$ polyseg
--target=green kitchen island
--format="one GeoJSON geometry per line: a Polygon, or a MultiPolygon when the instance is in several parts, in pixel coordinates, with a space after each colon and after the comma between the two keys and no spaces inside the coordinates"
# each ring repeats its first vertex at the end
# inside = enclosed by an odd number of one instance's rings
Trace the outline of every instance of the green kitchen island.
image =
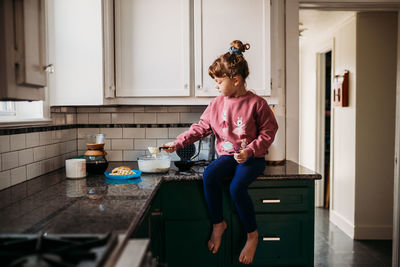
{"type": "MultiPolygon", "coordinates": [[[[212,229],[203,192],[202,175],[202,170],[198,168],[195,173],[180,173],[172,171],[167,175],[163,176],[161,185],[140,224],[132,233],[131,237],[139,238],[150,237],[152,253],[160,263],[166,263],[169,267],[182,266],[238,266],[243,264],[238,262],[239,255],[246,240],[246,236],[229,194],[230,177],[224,178],[224,218],[229,226],[223,236],[222,244],[218,253],[214,255],[208,251],[207,245],[212,229]]],[[[286,161],[283,166],[267,166],[263,175],[251,184],[249,188],[249,193],[254,203],[259,234],[259,243],[252,266],[313,266],[314,248],[314,181],[322,177],[318,174],[290,161],[286,161]]]]}

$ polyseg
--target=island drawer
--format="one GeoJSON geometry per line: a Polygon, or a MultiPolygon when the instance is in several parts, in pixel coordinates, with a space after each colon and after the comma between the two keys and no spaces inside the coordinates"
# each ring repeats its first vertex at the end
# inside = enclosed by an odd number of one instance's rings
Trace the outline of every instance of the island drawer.
{"type": "MultiPolygon", "coordinates": [[[[310,255],[305,254],[312,252],[312,245],[308,240],[307,235],[313,235],[313,231],[312,222],[309,221],[310,217],[305,214],[297,214],[299,215],[287,214],[283,215],[279,214],[269,214],[256,216],[259,234],[258,245],[253,264],[259,266],[279,266],[283,265],[288,266],[305,266],[310,255]]],[[[233,235],[232,246],[233,246],[232,261],[233,265],[240,265],[238,259],[241,251],[246,241],[246,234],[237,215],[236,214],[232,220],[233,235]]]]}
{"type": "Polygon", "coordinates": [[[310,201],[310,195],[309,188],[305,187],[272,187],[270,188],[252,188],[248,189],[249,194],[253,201],[254,207],[256,213],[275,212],[297,212],[306,211],[309,209],[310,201]]]}

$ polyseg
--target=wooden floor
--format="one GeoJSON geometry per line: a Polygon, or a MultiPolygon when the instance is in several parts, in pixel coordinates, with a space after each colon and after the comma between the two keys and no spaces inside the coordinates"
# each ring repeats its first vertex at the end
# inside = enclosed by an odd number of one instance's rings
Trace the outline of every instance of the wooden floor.
{"type": "Polygon", "coordinates": [[[337,227],[333,224],[329,222],[329,209],[316,208],[315,219],[315,247],[314,266],[317,267],[333,266],[342,267],[358,266],[367,267],[391,267],[392,247],[392,240],[377,241],[373,240],[369,241],[361,241],[353,240],[337,227]]]}

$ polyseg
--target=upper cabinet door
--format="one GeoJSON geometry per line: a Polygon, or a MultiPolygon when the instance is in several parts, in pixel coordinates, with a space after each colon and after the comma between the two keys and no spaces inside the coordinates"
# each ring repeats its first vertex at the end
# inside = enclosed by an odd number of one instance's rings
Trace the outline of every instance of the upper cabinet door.
{"type": "Polygon", "coordinates": [[[196,96],[216,96],[218,93],[215,87],[215,83],[208,74],[208,68],[217,57],[228,51],[230,42],[234,40],[240,40],[244,43],[249,43],[251,47],[243,54],[249,65],[250,74],[246,81],[247,85],[247,89],[255,91],[258,95],[265,96],[270,95],[270,0],[195,0],[194,13],[194,34],[195,56],[195,92],[196,96]]]}
{"type": "Polygon", "coordinates": [[[55,72],[49,76],[49,92],[51,105],[99,105],[103,104],[104,87],[103,64],[103,53],[102,0],[87,0],[83,1],[77,0],[54,0],[49,2],[48,12],[49,44],[49,60],[54,66],[55,72]]]}
{"type": "Polygon", "coordinates": [[[115,5],[115,24],[116,84],[117,97],[176,96],[190,96],[190,5],[189,0],[116,0],[115,5]]]}

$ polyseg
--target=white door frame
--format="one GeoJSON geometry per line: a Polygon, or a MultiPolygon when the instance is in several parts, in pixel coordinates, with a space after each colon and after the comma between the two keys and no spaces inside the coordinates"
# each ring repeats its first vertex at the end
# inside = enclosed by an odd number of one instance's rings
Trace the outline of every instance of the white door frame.
{"type": "MultiPolygon", "coordinates": [[[[324,43],[317,53],[316,58],[317,62],[316,67],[316,127],[316,144],[315,148],[316,162],[316,172],[320,173],[322,177],[322,180],[316,182],[316,207],[323,207],[325,199],[324,198],[324,188],[326,180],[324,176],[325,172],[325,152],[325,106],[326,108],[325,101],[326,94],[325,91],[325,79],[326,75],[325,70],[325,53],[332,51],[331,72],[331,77],[333,77],[334,61],[333,40],[330,40],[326,43],[324,43]]],[[[331,155],[330,160],[330,167],[333,163],[333,158],[331,155]]],[[[331,180],[333,168],[330,168],[330,178],[331,180]]],[[[331,136],[332,138],[333,133],[332,122],[331,125],[331,136]]],[[[333,153],[332,146],[330,149],[331,153],[333,153]]],[[[331,115],[332,113],[332,106],[331,108],[331,115]]],[[[331,144],[333,139],[331,138],[331,144]]],[[[331,118],[331,122],[333,121],[331,118]]],[[[331,82],[332,85],[332,79],[331,82]]]]}

